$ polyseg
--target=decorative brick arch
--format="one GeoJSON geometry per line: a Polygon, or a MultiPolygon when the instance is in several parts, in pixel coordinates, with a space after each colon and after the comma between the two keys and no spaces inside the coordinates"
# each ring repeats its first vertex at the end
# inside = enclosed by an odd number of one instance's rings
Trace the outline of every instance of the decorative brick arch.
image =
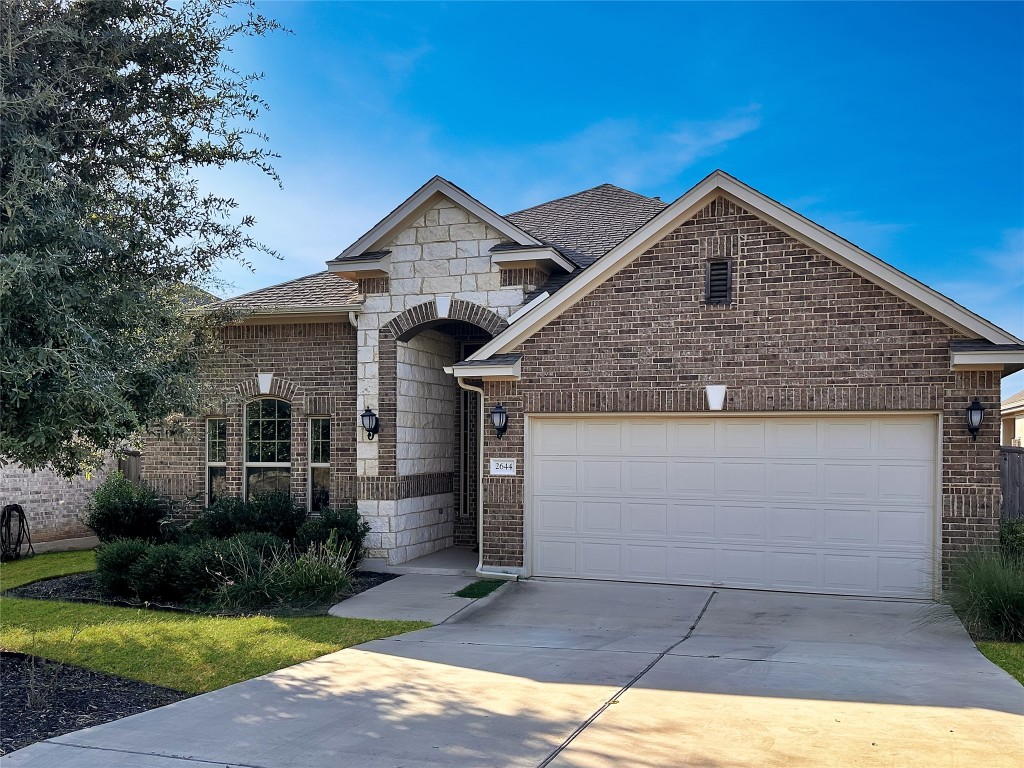
{"type": "Polygon", "coordinates": [[[439,316],[437,300],[431,300],[407,309],[388,322],[382,329],[390,332],[397,341],[407,341],[426,328],[453,321],[462,321],[476,326],[487,332],[493,337],[509,326],[506,320],[485,307],[459,299],[452,299],[446,316],[439,316]]]}
{"type": "Polygon", "coordinates": [[[246,400],[262,397],[272,397],[288,401],[292,401],[298,388],[297,384],[280,376],[274,375],[269,392],[265,394],[260,392],[256,375],[252,374],[241,381],[237,387],[238,394],[246,400]]]}

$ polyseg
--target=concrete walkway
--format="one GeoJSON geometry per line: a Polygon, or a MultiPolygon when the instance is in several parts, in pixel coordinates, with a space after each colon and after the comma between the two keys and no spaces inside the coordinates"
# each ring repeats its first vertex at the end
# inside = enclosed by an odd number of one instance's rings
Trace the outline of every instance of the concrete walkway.
{"type": "Polygon", "coordinates": [[[385,619],[429,621],[434,624],[442,623],[477,601],[473,599],[455,597],[454,593],[475,582],[477,578],[456,576],[409,574],[393,579],[339,603],[329,610],[329,615],[346,618],[385,619]]]}
{"type": "Polygon", "coordinates": [[[3,767],[64,768],[198,768],[205,765],[285,768],[518,766],[576,768],[695,766],[953,766],[1018,767],[1024,744],[1024,687],[983,658],[947,608],[935,604],[612,583],[533,581],[506,585],[500,600],[423,631],[370,643],[160,709],[37,744],[0,760],[3,767]]]}

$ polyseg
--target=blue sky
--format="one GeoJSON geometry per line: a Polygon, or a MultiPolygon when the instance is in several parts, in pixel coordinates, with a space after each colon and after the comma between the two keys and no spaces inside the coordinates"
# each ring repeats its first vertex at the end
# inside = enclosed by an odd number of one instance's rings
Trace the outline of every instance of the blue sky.
{"type": "MultiPolygon", "coordinates": [[[[258,90],[272,105],[257,126],[270,135],[284,189],[248,170],[225,170],[209,183],[234,195],[258,219],[257,236],[282,254],[283,260],[254,259],[254,273],[229,264],[221,273],[235,294],[316,271],[435,173],[447,177],[502,214],[606,182],[672,201],[715,168],[725,170],[1015,333],[1024,337],[1024,3],[790,3],[419,3],[261,2],[257,6],[294,32],[236,43],[232,64],[267,75],[258,90]]],[[[1004,392],[1024,388],[1024,371],[1004,381],[1004,392]]]]}

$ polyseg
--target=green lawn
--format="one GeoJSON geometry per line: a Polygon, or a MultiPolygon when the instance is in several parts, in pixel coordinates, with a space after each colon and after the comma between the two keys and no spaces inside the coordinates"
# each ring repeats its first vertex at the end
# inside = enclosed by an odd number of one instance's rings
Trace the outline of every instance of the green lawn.
{"type": "Polygon", "coordinates": [[[506,583],[504,580],[496,579],[482,579],[474,582],[454,593],[455,596],[465,598],[480,598],[490,594],[501,586],[506,583]]]}
{"type": "MultiPolygon", "coordinates": [[[[326,616],[287,618],[259,616],[223,618],[85,604],[0,597],[0,649],[28,653],[174,689],[196,693],[209,691],[357,644],[430,626],[424,622],[343,619],[326,616]]],[[[91,570],[94,566],[93,553],[52,553],[0,565],[0,591],[43,578],[91,570]]]]}
{"type": "Polygon", "coordinates": [[[977,644],[982,653],[990,660],[1008,672],[1024,685],[1024,643],[1014,642],[979,641],[977,644]]]}

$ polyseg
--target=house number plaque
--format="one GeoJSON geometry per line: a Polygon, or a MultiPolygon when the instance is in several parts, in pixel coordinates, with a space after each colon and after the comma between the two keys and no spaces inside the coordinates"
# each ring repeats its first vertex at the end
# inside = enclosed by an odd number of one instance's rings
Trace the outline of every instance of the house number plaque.
{"type": "Polygon", "coordinates": [[[495,476],[514,476],[516,473],[516,459],[500,459],[492,458],[490,461],[490,475],[495,476]]]}

